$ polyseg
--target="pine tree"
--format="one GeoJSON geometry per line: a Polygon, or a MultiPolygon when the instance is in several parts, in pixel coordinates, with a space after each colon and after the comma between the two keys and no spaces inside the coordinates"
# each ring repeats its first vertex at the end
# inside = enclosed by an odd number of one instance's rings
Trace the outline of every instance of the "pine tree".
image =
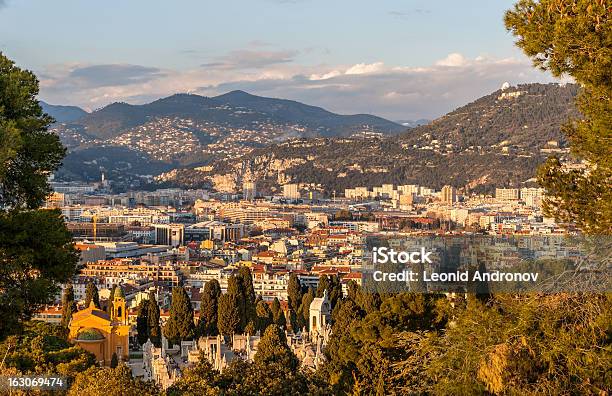
{"type": "Polygon", "coordinates": [[[218,303],[221,293],[221,289],[218,281],[213,279],[205,284],[201,299],[200,320],[199,324],[200,332],[203,336],[214,336],[218,334],[217,322],[218,308],[218,303]]]}
{"type": "Polygon", "coordinates": [[[147,329],[148,336],[152,343],[157,347],[161,347],[161,338],[160,315],[160,311],[155,295],[155,294],[152,290],[149,294],[148,315],[148,331],[147,329]]]}
{"type": "Polygon", "coordinates": [[[267,303],[263,301],[259,301],[256,308],[257,318],[257,328],[260,332],[262,334],[270,324],[274,322],[273,315],[267,303]]]}
{"type": "Polygon", "coordinates": [[[74,299],[74,292],[72,284],[68,284],[65,289],[63,294],[62,303],[62,325],[64,328],[68,328],[73,314],[77,311],[77,305],[74,299]]]}
{"type": "Polygon", "coordinates": [[[278,325],[269,325],[260,340],[254,359],[256,365],[278,364],[280,366],[285,367],[293,371],[297,369],[299,362],[297,358],[288,345],[284,331],[278,325]]]}
{"type": "Polygon", "coordinates": [[[239,304],[235,295],[227,293],[220,295],[218,309],[218,330],[221,335],[228,337],[239,332],[240,316],[239,304]]]}
{"type": "Polygon", "coordinates": [[[145,344],[149,338],[148,327],[149,300],[144,299],[140,301],[138,308],[138,315],[136,321],[137,337],[139,345],[145,344]]]}
{"type": "Polygon", "coordinates": [[[610,235],[612,228],[612,49],[610,43],[612,20],[609,1],[577,0],[521,0],[505,16],[505,25],[518,39],[516,43],[533,61],[536,67],[550,71],[556,78],[567,74],[582,86],[577,102],[578,107],[584,119],[571,121],[562,129],[569,141],[573,154],[585,160],[588,165],[585,169],[567,169],[559,159],[553,156],[538,171],[538,182],[545,188],[544,213],[555,217],[559,222],[573,222],[586,234],[610,235]]]}
{"type": "Polygon", "coordinates": [[[172,298],[168,320],[164,328],[164,334],[167,339],[174,344],[177,344],[184,340],[188,340],[193,338],[195,334],[194,314],[190,299],[186,291],[183,287],[174,287],[172,290],[172,298]]]}
{"type": "Polygon", "coordinates": [[[303,293],[302,291],[302,287],[298,278],[296,274],[292,273],[289,278],[287,290],[289,307],[295,311],[299,310],[303,293]]]}
{"type": "Polygon", "coordinates": [[[110,367],[112,368],[116,368],[118,365],[118,358],[116,353],[114,352],[113,352],[110,363],[110,367]]]}
{"type": "Polygon", "coordinates": [[[59,210],[39,210],[41,205],[52,190],[47,179],[60,165],[65,153],[57,134],[46,129],[54,120],[44,113],[37,99],[39,84],[34,74],[18,67],[0,52],[0,248],[2,259],[0,266],[0,339],[19,330],[35,311],[45,304],[51,303],[58,290],[57,284],[68,282],[76,270],[79,255],[72,243],[72,237],[66,228],[63,218],[59,210]]]}
{"type": "Polygon", "coordinates": [[[100,308],[100,302],[99,297],[98,290],[96,286],[93,282],[94,281],[89,280],[86,287],[85,306],[85,307],[89,307],[89,306],[92,300],[93,301],[96,308],[100,308]]]}

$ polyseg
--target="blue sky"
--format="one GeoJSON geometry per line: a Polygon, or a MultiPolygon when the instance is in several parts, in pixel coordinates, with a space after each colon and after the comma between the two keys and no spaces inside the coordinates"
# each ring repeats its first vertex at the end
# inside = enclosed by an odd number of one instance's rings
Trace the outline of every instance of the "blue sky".
{"type": "Polygon", "coordinates": [[[141,103],[176,92],[192,92],[211,96],[233,89],[242,89],[257,94],[295,99],[343,113],[370,112],[393,119],[433,118],[495,89],[504,82],[551,81],[550,77],[532,69],[528,60],[513,45],[513,39],[504,29],[502,19],[504,11],[512,6],[513,1],[420,1],[268,0],[184,1],[128,0],[99,2],[76,0],[0,0],[0,49],[20,65],[36,72],[41,78],[41,98],[53,103],[74,104],[91,110],[115,101],[141,103]]]}

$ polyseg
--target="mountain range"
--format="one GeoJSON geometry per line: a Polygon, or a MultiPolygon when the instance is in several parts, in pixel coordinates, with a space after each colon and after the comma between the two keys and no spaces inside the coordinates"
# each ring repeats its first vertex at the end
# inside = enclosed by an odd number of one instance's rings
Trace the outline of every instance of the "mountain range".
{"type": "Polygon", "coordinates": [[[207,170],[182,169],[160,177],[163,181],[184,185],[207,181],[220,190],[238,190],[243,180],[256,179],[263,190],[278,190],[280,184],[289,182],[300,183],[311,189],[321,189],[325,194],[357,186],[372,187],[383,183],[406,184],[419,184],[436,188],[449,184],[458,187],[489,191],[496,186],[523,186],[531,183],[537,168],[550,153],[566,157],[569,153],[560,127],[571,118],[580,116],[573,104],[579,88],[575,85],[543,84],[525,84],[493,92],[459,108],[425,125],[415,127],[399,135],[368,138],[327,138],[295,139],[255,150],[239,159],[215,161],[207,170]]]}
{"type": "Polygon", "coordinates": [[[536,168],[552,151],[565,156],[566,150],[560,126],[570,118],[580,116],[573,104],[579,87],[571,84],[525,84],[489,93],[431,122],[420,120],[411,128],[371,115],[337,115],[321,108],[287,100],[260,97],[236,90],[213,98],[187,94],[178,94],[143,105],[115,103],[97,111],[56,124],[53,128],[70,150],[58,175],[60,179],[98,180],[102,170],[113,180],[128,183],[144,175],[157,176],[157,181],[167,185],[184,186],[212,185],[219,190],[236,191],[244,179],[255,178],[263,190],[276,190],[281,183],[294,182],[310,185],[327,193],[359,185],[371,187],[383,183],[417,183],[437,188],[445,184],[486,188],[495,185],[515,185],[524,183],[533,177],[536,168]]]}
{"type": "Polygon", "coordinates": [[[71,122],[79,119],[87,115],[89,113],[77,106],[53,105],[49,104],[43,101],[39,101],[40,104],[44,112],[48,114],[54,118],[57,123],[62,123],[71,122]]]}
{"type": "MultiPolygon", "coordinates": [[[[336,137],[390,135],[400,133],[406,130],[404,126],[382,118],[366,114],[346,115],[336,114],[319,107],[307,105],[296,101],[255,96],[242,91],[234,91],[215,97],[207,97],[190,94],[177,94],[142,105],[133,105],[125,103],[113,103],[90,114],[73,107],[42,104],[46,111],[58,121],[52,128],[70,150],[59,176],[85,180],[99,178],[100,170],[94,170],[96,165],[111,173],[125,173],[125,167],[119,168],[109,163],[108,156],[114,157],[118,148],[130,149],[139,155],[131,158],[140,161],[160,163],[155,169],[206,164],[215,160],[238,157],[247,154],[254,149],[296,138],[336,137]],[[93,164],[92,168],[78,166],[80,160],[93,164]]],[[[138,163],[127,169],[140,168],[142,164],[138,163]]]]}

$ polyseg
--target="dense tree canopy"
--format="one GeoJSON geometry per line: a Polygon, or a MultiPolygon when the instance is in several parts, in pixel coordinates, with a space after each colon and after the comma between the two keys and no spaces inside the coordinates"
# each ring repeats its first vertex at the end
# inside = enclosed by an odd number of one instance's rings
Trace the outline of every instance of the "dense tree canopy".
{"type": "Polygon", "coordinates": [[[142,345],[146,343],[149,338],[148,327],[149,299],[144,299],[140,301],[138,306],[137,317],[136,321],[137,339],[139,344],[142,345]]]}
{"type": "Polygon", "coordinates": [[[96,364],[95,356],[77,346],[73,346],[65,338],[65,331],[59,326],[37,321],[24,322],[20,333],[6,338],[0,345],[0,354],[3,358],[3,363],[0,367],[0,375],[58,374],[64,376],[71,380],[79,373],[96,364]]]}
{"type": "Polygon", "coordinates": [[[78,375],[77,376],[67,395],[82,396],[98,396],[102,395],[109,396],[151,396],[160,394],[159,388],[149,383],[146,383],[132,377],[131,369],[126,364],[120,364],[115,368],[108,368],[92,367],[78,375]]]}
{"type": "Polygon", "coordinates": [[[72,245],[71,235],[67,231],[59,211],[37,210],[51,190],[47,182],[48,175],[58,167],[65,153],[57,135],[46,130],[53,119],[44,114],[36,98],[38,91],[38,81],[32,73],[21,69],[0,52],[0,339],[17,330],[20,321],[27,320],[35,310],[43,304],[50,302],[57,291],[57,284],[68,280],[75,270],[78,256],[72,245]]]}
{"type": "Polygon", "coordinates": [[[171,343],[179,343],[184,340],[191,340],[195,335],[195,331],[194,314],[190,299],[187,293],[183,287],[174,287],[172,290],[172,298],[168,320],[164,327],[164,335],[171,343]]]}
{"type": "Polygon", "coordinates": [[[204,287],[201,297],[200,319],[199,326],[200,334],[206,336],[214,336],[218,334],[217,321],[219,297],[221,294],[221,289],[217,280],[214,279],[207,282],[204,287]]]}
{"type": "Polygon", "coordinates": [[[85,303],[85,307],[89,307],[89,306],[92,300],[93,301],[96,308],[100,308],[100,303],[98,290],[96,285],[91,280],[87,282],[86,290],[85,303]]]}
{"type": "Polygon", "coordinates": [[[161,347],[161,338],[160,313],[160,309],[154,292],[152,290],[149,294],[149,299],[147,319],[147,330],[148,336],[154,346],[161,347]]]}
{"type": "Polygon", "coordinates": [[[578,107],[584,118],[567,123],[562,130],[568,138],[574,154],[588,162],[584,169],[567,169],[557,157],[550,158],[538,172],[538,181],[546,190],[549,197],[545,200],[545,212],[564,222],[575,222],[585,233],[609,235],[612,228],[612,15],[610,1],[576,0],[520,0],[511,11],[506,12],[505,25],[518,39],[516,44],[531,58],[536,66],[558,77],[566,75],[571,77],[582,86],[578,102],[578,107]]]}
{"type": "Polygon", "coordinates": [[[77,305],[75,300],[73,286],[72,284],[68,284],[65,288],[63,292],[62,299],[62,320],[61,325],[66,329],[69,327],[72,316],[77,310],[77,305]]]}

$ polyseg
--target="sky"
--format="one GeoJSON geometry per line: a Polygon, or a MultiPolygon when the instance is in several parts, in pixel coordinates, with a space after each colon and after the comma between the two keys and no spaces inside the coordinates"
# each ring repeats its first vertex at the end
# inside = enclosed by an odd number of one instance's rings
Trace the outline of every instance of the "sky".
{"type": "Polygon", "coordinates": [[[514,39],[503,27],[503,13],[514,4],[507,0],[239,0],[214,1],[210,0],[112,0],[100,1],[64,0],[0,0],[0,50],[20,66],[34,71],[41,81],[40,98],[52,104],[76,105],[90,111],[118,101],[139,104],[176,93],[187,92],[212,96],[239,89],[258,95],[296,100],[343,114],[369,113],[395,120],[433,119],[497,89],[507,80],[511,84],[554,81],[551,76],[532,68],[530,60],[513,46],[514,39]]]}

